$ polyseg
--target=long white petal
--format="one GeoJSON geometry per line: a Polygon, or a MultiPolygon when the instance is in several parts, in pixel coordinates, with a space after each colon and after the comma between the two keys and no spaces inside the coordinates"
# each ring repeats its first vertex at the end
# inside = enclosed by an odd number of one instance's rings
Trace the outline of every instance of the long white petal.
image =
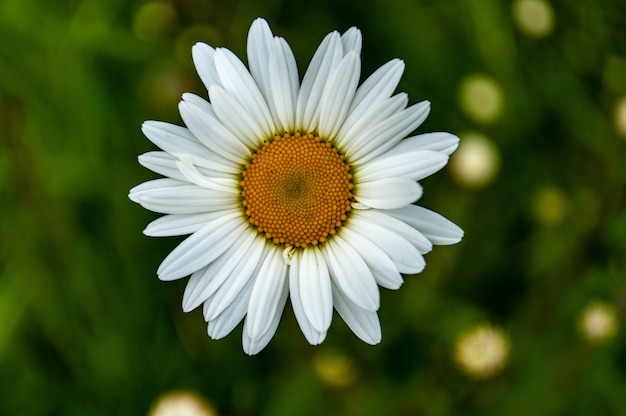
{"type": "MultiPolygon", "coordinates": [[[[179,111],[185,123],[195,136],[205,144],[210,149],[224,158],[232,162],[242,165],[250,155],[250,150],[238,139],[225,128],[221,122],[215,115],[208,105],[203,108],[199,107],[195,102],[185,101],[181,101],[179,105],[179,111]]],[[[214,85],[211,88],[211,90],[221,87],[214,85]]]]}
{"type": "Polygon", "coordinates": [[[343,58],[335,69],[330,74],[319,103],[320,108],[319,123],[318,129],[320,136],[329,140],[333,139],[341,127],[347,114],[358,84],[360,73],[360,56],[356,53],[351,51],[343,58]]]}
{"type": "Polygon", "coordinates": [[[153,237],[159,237],[183,235],[191,234],[197,231],[207,223],[212,221],[224,215],[224,211],[219,211],[215,212],[190,214],[166,215],[161,217],[151,222],[144,230],[145,235],[153,237]]]}
{"type": "Polygon", "coordinates": [[[236,268],[230,274],[227,281],[222,284],[215,292],[211,299],[205,303],[204,314],[206,321],[216,319],[234,300],[241,292],[251,277],[256,275],[262,263],[263,254],[265,253],[265,239],[254,236],[255,237],[250,246],[239,251],[238,263],[236,268]],[[245,257],[245,261],[240,260],[245,257]]]}
{"type": "Polygon", "coordinates": [[[392,260],[400,273],[407,274],[415,274],[421,272],[425,266],[425,262],[423,257],[416,247],[402,236],[379,225],[362,219],[359,212],[354,212],[346,226],[351,230],[361,235],[369,240],[385,252],[392,260]]]}
{"type": "Polygon", "coordinates": [[[394,290],[399,288],[402,284],[403,280],[396,266],[389,256],[380,248],[373,243],[368,239],[353,231],[348,227],[343,227],[340,233],[341,237],[352,247],[356,250],[366,263],[373,275],[379,285],[386,288],[394,290]]]}
{"type": "Polygon", "coordinates": [[[354,142],[354,147],[351,151],[345,150],[349,155],[353,165],[361,165],[390,149],[393,147],[414,130],[425,120],[429,112],[430,106],[430,102],[424,101],[395,114],[372,128],[356,140],[354,142]]]}
{"type": "Polygon", "coordinates": [[[362,46],[362,34],[360,30],[356,27],[351,27],[343,34],[341,36],[342,45],[344,56],[348,54],[348,52],[353,51],[360,55],[362,46]]]}
{"type": "Polygon", "coordinates": [[[176,161],[176,165],[187,181],[207,189],[229,193],[240,194],[239,183],[235,178],[209,177],[202,174],[190,160],[184,158],[176,161]]]}
{"type": "Polygon", "coordinates": [[[244,326],[242,336],[242,344],[245,352],[250,355],[255,355],[265,348],[274,335],[278,327],[285,304],[289,293],[287,283],[281,288],[280,296],[277,303],[276,312],[268,328],[264,334],[257,339],[254,339],[249,336],[249,330],[247,329],[248,319],[244,320],[244,326]]]}
{"type": "Polygon", "coordinates": [[[402,208],[385,211],[386,213],[403,221],[420,231],[435,245],[448,245],[458,243],[463,237],[464,233],[462,229],[444,217],[437,213],[422,207],[413,205],[409,205],[402,208]]]}
{"type": "Polygon", "coordinates": [[[266,20],[262,18],[256,18],[249,29],[247,44],[247,55],[251,74],[262,93],[267,97],[270,83],[269,78],[269,57],[270,45],[273,38],[272,32],[266,20]]]}
{"type": "Polygon", "coordinates": [[[222,125],[228,130],[230,134],[239,138],[251,148],[256,148],[273,133],[266,130],[257,122],[243,105],[232,95],[221,87],[215,86],[211,88],[211,95],[214,105],[215,113],[222,125]]]}
{"type": "Polygon", "coordinates": [[[168,153],[163,151],[153,151],[142,154],[138,158],[138,160],[141,165],[154,172],[163,176],[186,182],[186,179],[178,169],[176,162],[177,159],[168,153]]]}
{"type": "Polygon", "coordinates": [[[189,129],[167,123],[155,121],[145,121],[142,126],[142,131],[147,138],[160,148],[175,157],[184,156],[190,158],[194,164],[217,171],[232,173],[239,173],[240,165],[229,160],[220,155],[209,148],[198,139],[189,129]]]}
{"type": "Polygon", "coordinates": [[[215,65],[214,55],[215,53],[215,49],[205,43],[197,42],[192,48],[192,57],[196,70],[207,90],[208,91],[211,85],[217,84],[221,84],[215,65]]]}
{"type": "Polygon", "coordinates": [[[393,59],[376,70],[373,74],[369,76],[357,90],[351,105],[350,113],[357,111],[362,108],[368,108],[376,104],[389,98],[395,90],[403,73],[405,67],[404,62],[398,59],[393,59]]]}
{"type": "Polygon", "coordinates": [[[358,215],[360,219],[375,224],[379,225],[390,231],[394,232],[406,239],[418,249],[421,254],[425,254],[431,251],[433,246],[428,238],[418,230],[405,222],[386,214],[388,210],[381,211],[374,209],[359,212],[358,215]]]}
{"type": "Polygon", "coordinates": [[[297,65],[294,55],[286,41],[281,38],[275,38],[271,45],[269,65],[270,89],[272,106],[277,126],[281,127],[284,132],[293,132],[295,128],[295,111],[299,89],[299,82],[297,65]]]}
{"type": "Polygon", "coordinates": [[[420,180],[431,175],[445,166],[448,160],[448,156],[444,153],[425,150],[389,155],[386,153],[368,162],[355,170],[355,183],[371,181],[393,177],[404,177],[416,181],[420,180]]]}
{"type": "Polygon", "coordinates": [[[252,291],[250,302],[246,319],[247,335],[252,341],[257,341],[267,332],[273,321],[276,314],[280,313],[279,309],[280,305],[279,302],[282,293],[286,287],[288,282],[287,275],[287,265],[283,262],[282,254],[277,248],[269,252],[262,265],[252,291]]]}
{"type": "MultiPolygon", "coordinates": [[[[195,287],[192,289],[188,286],[184,292],[182,305],[184,312],[188,312],[194,309],[204,302],[218,290],[230,277],[241,263],[241,258],[247,255],[248,249],[256,237],[255,232],[250,230],[250,232],[245,232],[221,255],[206,267],[206,273],[212,278],[199,288],[195,287]]],[[[214,316],[209,316],[208,319],[214,318],[214,316]]]]}
{"type": "Polygon", "coordinates": [[[130,189],[129,198],[133,201],[140,204],[145,208],[155,212],[167,214],[189,214],[234,209],[240,205],[239,196],[235,194],[201,188],[196,185],[182,182],[168,178],[163,178],[146,182],[130,189]]]}
{"type": "Polygon", "coordinates": [[[368,107],[361,107],[349,114],[336,137],[335,142],[338,147],[345,150],[348,155],[353,150],[360,146],[360,138],[372,129],[377,128],[378,125],[393,115],[405,109],[408,103],[408,94],[401,93],[368,107]]]}
{"type": "Polygon", "coordinates": [[[426,150],[441,152],[447,155],[451,154],[458,148],[459,142],[459,138],[453,134],[442,132],[435,132],[433,133],[427,133],[414,136],[404,139],[393,148],[389,150],[386,154],[391,155],[406,153],[415,151],[426,150]]]}
{"type": "MultiPolygon", "coordinates": [[[[255,121],[266,137],[272,135],[275,131],[273,120],[267,104],[256,83],[245,66],[237,56],[229,50],[224,48],[218,48],[215,53],[215,60],[216,68],[222,82],[224,89],[230,93],[241,103],[248,113],[255,121]]],[[[214,103],[213,98],[211,94],[211,98],[214,103]]]]}
{"type": "MultiPolygon", "coordinates": [[[[214,319],[208,320],[207,331],[209,336],[213,339],[221,339],[230,333],[239,322],[241,322],[246,314],[252,289],[255,281],[255,277],[253,277],[248,280],[246,284],[239,294],[229,306],[218,316],[214,319]]],[[[207,303],[205,303],[205,309],[206,309],[207,303]]]]}
{"type": "Polygon", "coordinates": [[[376,312],[363,309],[355,304],[333,283],[333,301],[336,309],[339,314],[356,336],[365,342],[371,345],[378,344],[382,338],[380,323],[376,312]]]}
{"type": "Polygon", "coordinates": [[[317,129],[319,117],[319,102],[323,91],[330,73],[343,56],[343,48],[341,44],[341,39],[338,32],[331,32],[325,37],[316,51],[308,67],[303,79],[298,97],[296,116],[296,125],[306,133],[314,131],[317,129]]]}
{"type": "Polygon", "coordinates": [[[311,247],[304,250],[300,258],[299,279],[300,297],[303,309],[309,321],[318,333],[325,333],[329,328],[332,318],[332,292],[329,272],[325,261],[318,247],[311,247]]]}
{"type": "Polygon", "coordinates": [[[223,216],[207,224],[182,242],[166,257],[157,270],[157,274],[161,280],[174,280],[188,275],[212,262],[234,243],[248,226],[241,218],[241,213],[235,212],[223,216]]]}
{"type": "Polygon", "coordinates": [[[379,290],[375,280],[367,265],[358,252],[337,235],[335,235],[322,246],[321,251],[327,264],[332,280],[352,302],[364,309],[371,311],[376,311],[379,307],[379,290]]]}
{"type": "Polygon", "coordinates": [[[300,268],[303,267],[302,262],[302,251],[300,250],[295,252],[289,268],[289,282],[290,298],[294,314],[299,325],[307,341],[312,345],[318,345],[326,338],[326,331],[320,332],[314,328],[305,312],[302,304],[300,284],[301,280],[300,268]]]}
{"type": "Polygon", "coordinates": [[[400,208],[416,201],[422,196],[422,187],[415,181],[407,178],[397,177],[392,178],[385,178],[372,181],[359,183],[355,188],[354,192],[354,196],[356,200],[370,207],[384,209],[400,208]]]}

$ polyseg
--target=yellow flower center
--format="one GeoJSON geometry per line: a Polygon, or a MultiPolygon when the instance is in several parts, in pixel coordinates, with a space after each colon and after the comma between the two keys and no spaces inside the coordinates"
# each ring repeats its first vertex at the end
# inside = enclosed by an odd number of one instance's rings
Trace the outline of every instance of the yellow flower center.
{"type": "Polygon", "coordinates": [[[316,245],[323,242],[341,226],[351,208],[352,188],[350,166],[345,163],[345,158],[330,144],[311,134],[301,135],[297,132],[292,135],[275,136],[274,140],[266,142],[252,157],[242,173],[242,201],[248,221],[269,239],[289,247],[304,247],[309,244],[316,245]]]}

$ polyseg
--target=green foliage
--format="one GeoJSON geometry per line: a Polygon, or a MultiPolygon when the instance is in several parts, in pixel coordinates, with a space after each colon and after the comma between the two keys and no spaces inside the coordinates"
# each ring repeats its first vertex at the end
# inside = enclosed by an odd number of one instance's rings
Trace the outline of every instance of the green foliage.
{"type": "Polygon", "coordinates": [[[624,414],[626,343],[623,330],[603,344],[587,343],[578,330],[580,314],[596,298],[616,307],[618,321],[623,319],[626,295],[626,132],[620,133],[616,113],[619,100],[626,96],[626,10],[621,0],[593,2],[553,1],[554,27],[541,37],[527,33],[515,17],[515,3],[499,0],[439,0],[271,2],[198,0],[148,2],[116,0],[3,0],[0,4],[0,381],[3,387],[0,414],[57,415],[144,414],[161,393],[184,388],[201,393],[223,415],[459,415],[556,415],[624,414]],[[240,348],[240,327],[221,342],[208,339],[200,311],[184,314],[179,310],[184,282],[162,283],[154,276],[157,265],[180,239],[147,239],[140,231],[155,216],[127,200],[128,189],[154,176],[136,163],[136,155],[155,149],[139,130],[143,119],[158,119],[180,124],[176,106],[182,92],[205,93],[191,63],[191,45],[198,41],[229,48],[245,57],[245,34],[256,16],[267,17],[274,32],[290,41],[302,72],[316,45],[327,32],[356,25],[364,32],[363,70],[366,75],[394,56],[406,60],[406,71],[400,86],[414,102],[430,99],[432,114],[420,131],[478,132],[495,144],[501,160],[496,179],[482,187],[468,186],[447,171],[424,181],[424,205],[451,219],[465,229],[465,239],[457,246],[439,247],[427,256],[427,269],[419,276],[407,276],[400,292],[382,292],[383,343],[372,348],[360,342],[336,316],[325,344],[312,348],[301,334],[288,306],[274,340],[259,356],[247,357],[240,348]],[[484,321],[500,326],[508,335],[512,348],[508,363],[500,373],[479,381],[464,374],[453,362],[454,343],[461,332],[484,321]],[[489,78],[499,87],[501,101],[498,116],[487,121],[473,117],[463,106],[458,86],[473,73],[489,78]],[[339,382],[325,372],[338,361],[348,366],[339,382]]]}

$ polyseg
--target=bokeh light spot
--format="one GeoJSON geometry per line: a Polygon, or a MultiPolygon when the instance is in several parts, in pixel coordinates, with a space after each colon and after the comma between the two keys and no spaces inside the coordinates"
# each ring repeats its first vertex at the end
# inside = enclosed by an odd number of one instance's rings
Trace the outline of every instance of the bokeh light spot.
{"type": "Polygon", "coordinates": [[[510,343],[508,338],[502,330],[490,324],[481,324],[469,329],[461,334],[458,338],[455,346],[454,357],[456,363],[460,369],[470,376],[476,378],[486,378],[496,374],[505,366],[508,360],[510,349],[510,343]]]}
{"type": "Polygon", "coordinates": [[[534,197],[534,214],[538,221],[546,225],[559,225],[563,220],[567,211],[567,198],[561,190],[553,187],[546,187],[539,190],[534,197]]]}
{"type": "Polygon", "coordinates": [[[626,96],[620,99],[617,103],[615,107],[614,114],[614,120],[615,128],[618,134],[625,138],[626,138],[626,96]]]}
{"type": "Polygon", "coordinates": [[[161,38],[173,32],[178,25],[178,14],[176,10],[170,3],[162,1],[152,1],[144,4],[138,9],[134,17],[133,28],[135,33],[138,38],[145,41],[149,41],[161,38]]]}
{"type": "Polygon", "coordinates": [[[516,24],[520,31],[529,36],[536,37],[546,37],[553,31],[555,18],[553,8],[548,2],[541,0],[517,0],[513,5],[513,17],[516,24]]]}
{"type": "Polygon", "coordinates": [[[500,116],[502,112],[504,104],[504,99],[502,89],[498,83],[488,76],[477,74],[472,74],[463,79],[459,87],[459,99],[462,110],[470,117],[476,121],[487,123],[491,123],[497,120],[500,116]]]}
{"type": "Polygon", "coordinates": [[[500,153],[496,145],[488,137],[476,132],[469,132],[460,135],[460,144],[458,149],[452,156],[450,162],[450,170],[455,180],[460,184],[468,188],[476,189],[485,187],[493,181],[499,172],[500,166],[500,153]]]}
{"type": "Polygon", "coordinates": [[[179,391],[171,391],[160,396],[154,403],[148,413],[148,416],[217,416],[218,414],[214,408],[205,398],[194,392],[190,391],[181,390],[179,391]]]}
{"type": "Polygon", "coordinates": [[[615,307],[607,303],[595,300],[589,303],[586,308],[582,311],[579,321],[579,329],[583,338],[592,343],[603,343],[613,338],[617,331],[618,323],[615,307]]]}

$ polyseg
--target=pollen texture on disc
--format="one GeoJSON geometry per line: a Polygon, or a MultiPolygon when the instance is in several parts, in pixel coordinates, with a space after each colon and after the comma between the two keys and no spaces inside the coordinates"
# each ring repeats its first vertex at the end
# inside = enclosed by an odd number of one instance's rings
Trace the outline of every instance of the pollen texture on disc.
{"type": "Polygon", "coordinates": [[[269,239],[286,246],[304,247],[309,244],[315,245],[323,242],[339,228],[346,219],[349,211],[352,187],[350,169],[342,155],[330,144],[311,134],[303,135],[297,133],[293,135],[276,136],[272,141],[267,142],[254,154],[242,173],[242,201],[248,221],[269,239]]]}

